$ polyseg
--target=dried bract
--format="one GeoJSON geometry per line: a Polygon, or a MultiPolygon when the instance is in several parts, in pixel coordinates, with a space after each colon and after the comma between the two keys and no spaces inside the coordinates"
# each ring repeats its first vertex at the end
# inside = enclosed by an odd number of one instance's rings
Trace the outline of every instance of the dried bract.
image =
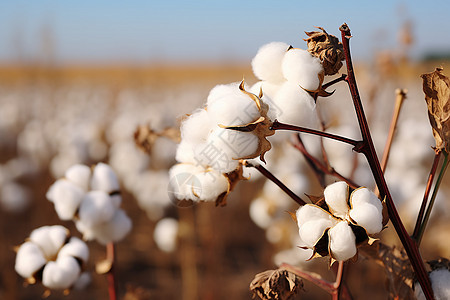
{"type": "Polygon", "coordinates": [[[256,296],[263,300],[268,299],[284,299],[282,300],[292,299],[303,286],[303,283],[299,277],[293,273],[286,270],[279,269],[275,270],[268,270],[261,273],[257,274],[253,280],[250,285],[250,289],[253,293],[254,299],[256,296]]]}
{"type": "Polygon", "coordinates": [[[450,102],[449,104],[450,96],[450,79],[444,75],[441,68],[436,68],[434,72],[420,75],[423,80],[423,90],[425,94],[425,98],[428,108],[428,115],[432,128],[434,137],[436,141],[436,147],[439,151],[443,149],[448,153],[450,149],[449,140],[450,142],[450,102]]]}
{"type": "Polygon", "coordinates": [[[342,44],[337,37],[328,34],[324,29],[320,27],[315,27],[323,31],[321,32],[317,31],[305,32],[308,37],[305,41],[307,42],[309,52],[320,59],[324,67],[325,75],[333,75],[337,73],[342,66],[342,62],[344,59],[344,55],[343,48],[342,44]]]}

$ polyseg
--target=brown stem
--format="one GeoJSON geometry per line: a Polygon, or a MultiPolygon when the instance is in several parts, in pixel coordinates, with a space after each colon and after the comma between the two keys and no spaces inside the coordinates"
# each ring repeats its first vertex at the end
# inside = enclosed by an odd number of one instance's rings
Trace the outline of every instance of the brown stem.
{"type": "Polygon", "coordinates": [[[393,114],[390,125],[389,133],[388,136],[383,153],[383,156],[381,162],[381,168],[384,173],[385,171],[388,160],[393,139],[394,135],[396,129],[401,108],[403,103],[406,98],[406,96],[407,90],[403,89],[397,89],[396,92],[396,97],[395,106],[393,114]]]}
{"type": "Polygon", "coordinates": [[[345,177],[336,171],[335,169],[323,164],[308,152],[304,146],[299,135],[297,135],[297,139],[291,144],[302,153],[310,166],[312,166],[312,167],[315,172],[319,172],[333,176],[334,176],[339,179],[344,181],[350,186],[354,189],[356,189],[360,186],[354,182],[350,179],[345,177]]]}
{"type": "Polygon", "coordinates": [[[299,134],[295,134],[295,138],[293,138],[292,143],[293,147],[300,151],[308,164],[313,171],[316,176],[318,181],[319,181],[320,186],[325,187],[325,172],[320,167],[321,163],[307,151],[301,138],[300,133],[299,134]]]}
{"type": "Polygon", "coordinates": [[[423,218],[427,204],[432,185],[436,172],[437,168],[441,155],[442,151],[436,150],[433,162],[428,178],[427,183],[422,202],[417,218],[414,230],[412,236],[413,239],[416,239],[418,235],[421,223],[422,223],[423,218]]]}
{"type": "Polygon", "coordinates": [[[283,263],[280,267],[280,269],[284,269],[295,274],[300,277],[316,285],[330,294],[334,293],[336,289],[334,286],[334,284],[320,278],[316,275],[314,275],[302,270],[299,268],[286,263],[283,263]]]}
{"type": "Polygon", "coordinates": [[[344,81],[345,80],[347,76],[346,74],[342,74],[341,76],[327,83],[322,85],[322,87],[324,90],[329,87],[341,81],[344,81]]]}
{"type": "Polygon", "coordinates": [[[350,52],[349,40],[351,36],[349,27],[344,23],[340,28],[345,58],[348,72],[347,81],[351,94],[363,139],[363,144],[361,148],[357,149],[364,154],[368,162],[381,195],[386,201],[387,210],[391,221],[403,245],[427,300],[433,300],[433,293],[428,275],[416,243],[411,239],[401,221],[389,191],[376,153],[359,94],[354,73],[350,52]]]}
{"type": "Polygon", "coordinates": [[[115,260],[116,256],[115,245],[112,241],[106,245],[106,257],[107,261],[111,263],[111,266],[109,270],[106,275],[107,277],[108,287],[109,299],[112,300],[116,300],[117,298],[117,282],[115,274],[115,260]]]}
{"type": "Polygon", "coordinates": [[[273,182],[279,187],[290,197],[297,203],[301,206],[305,205],[307,203],[292,191],[269,171],[261,165],[259,164],[256,165],[248,162],[247,160],[244,164],[248,167],[252,167],[258,170],[260,173],[273,182]]]}
{"type": "Polygon", "coordinates": [[[287,130],[307,133],[324,137],[332,139],[352,145],[356,147],[360,145],[360,141],[358,141],[337,135],[316,130],[308,128],[281,123],[276,120],[272,123],[271,129],[274,130],[287,130]]]}

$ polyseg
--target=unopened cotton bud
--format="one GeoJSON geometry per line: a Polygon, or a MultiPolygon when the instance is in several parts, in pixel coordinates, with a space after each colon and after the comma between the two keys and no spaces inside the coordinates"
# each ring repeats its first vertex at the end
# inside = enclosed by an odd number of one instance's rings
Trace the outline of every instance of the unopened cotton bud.
{"type": "Polygon", "coordinates": [[[285,80],[281,69],[282,61],[286,52],[290,46],[283,42],[272,42],[261,47],[252,61],[252,66],[255,76],[262,80],[266,80],[272,82],[280,82],[285,80]]]}
{"type": "Polygon", "coordinates": [[[49,261],[46,265],[43,271],[42,280],[43,285],[51,289],[66,289],[71,287],[75,282],[77,280],[80,273],[80,267],[76,259],[70,256],[61,256],[63,257],[58,257],[56,261],[49,261]]]}
{"type": "Polygon", "coordinates": [[[39,246],[43,253],[46,258],[51,258],[55,256],[65,242],[70,232],[65,227],[58,225],[54,225],[52,226],[44,226],[36,229],[31,232],[30,237],[30,241],[34,243],[39,246]]]}
{"type": "Polygon", "coordinates": [[[348,198],[349,188],[346,182],[340,181],[329,185],[325,188],[324,193],[325,200],[332,214],[339,217],[344,218],[347,213],[348,213],[349,209],[348,202],[348,198]]]}
{"type": "Polygon", "coordinates": [[[71,182],[75,184],[81,188],[86,192],[89,188],[89,183],[91,175],[91,170],[88,166],[79,164],[76,164],[69,168],[65,173],[65,178],[71,182]]]}
{"type": "Polygon", "coordinates": [[[99,190],[95,190],[87,193],[83,199],[79,209],[79,217],[83,222],[87,226],[93,226],[100,223],[109,221],[113,216],[115,212],[116,208],[114,204],[111,200],[109,195],[104,192],[99,190]]]}
{"type": "Polygon", "coordinates": [[[79,259],[83,262],[86,263],[88,259],[89,255],[89,250],[85,242],[76,237],[71,237],[68,243],[64,245],[58,253],[58,257],[63,256],[69,256],[74,257],[79,259]]]}
{"type": "Polygon", "coordinates": [[[330,241],[329,246],[332,257],[338,261],[343,261],[347,260],[351,258],[355,255],[357,251],[355,242],[356,238],[350,226],[345,221],[341,221],[333,227],[328,231],[330,241]]]}
{"type": "Polygon", "coordinates": [[[284,77],[289,81],[295,84],[299,85],[304,89],[314,91],[318,89],[322,81],[319,78],[319,74],[323,73],[323,68],[320,60],[312,55],[308,51],[301,49],[295,48],[288,50],[283,59],[282,65],[282,69],[284,77]]]}
{"type": "Polygon", "coordinates": [[[32,242],[26,242],[20,246],[17,252],[15,263],[15,269],[18,274],[24,278],[29,278],[33,276],[36,272],[44,266],[47,262],[41,249],[37,245],[32,242]]]}
{"type": "Polygon", "coordinates": [[[79,207],[84,195],[84,192],[82,188],[65,179],[60,179],[53,183],[46,194],[47,199],[54,203],[55,209],[58,216],[61,220],[71,220],[74,216],[79,207]]]}
{"type": "Polygon", "coordinates": [[[98,163],[95,167],[93,171],[91,182],[91,188],[94,190],[100,190],[109,193],[120,190],[120,186],[116,175],[110,166],[106,164],[102,163],[98,163]]]}
{"type": "Polygon", "coordinates": [[[166,218],[161,220],[157,223],[155,227],[153,236],[158,248],[165,252],[173,252],[176,247],[177,237],[179,225],[177,220],[170,218],[166,218]]]}

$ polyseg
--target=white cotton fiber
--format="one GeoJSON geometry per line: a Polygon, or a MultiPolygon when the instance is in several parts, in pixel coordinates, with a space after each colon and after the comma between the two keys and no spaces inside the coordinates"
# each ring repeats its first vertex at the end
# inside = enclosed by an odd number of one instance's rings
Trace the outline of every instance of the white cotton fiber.
{"type": "Polygon", "coordinates": [[[92,190],[100,190],[109,193],[120,190],[120,186],[117,177],[112,168],[108,165],[104,163],[98,163],[95,167],[93,171],[91,182],[91,186],[92,190]]]}
{"type": "MultiPolygon", "coordinates": [[[[429,274],[429,276],[435,299],[438,300],[446,300],[450,299],[450,271],[444,268],[440,268],[433,271],[429,274]]],[[[420,285],[417,281],[414,286],[415,294],[417,300],[425,300],[426,298],[420,285]]]]}
{"type": "Polygon", "coordinates": [[[346,182],[340,181],[329,185],[325,188],[324,193],[325,200],[332,214],[339,217],[344,218],[349,211],[349,207],[347,203],[349,194],[349,188],[346,182]]]}
{"type": "Polygon", "coordinates": [[[37,245],[32,242],[26,242],[20,246],[17,252],[15,263],[15,269],[18,274],[24,278],[29,278],[33,276],[40,268],[46,264],[46,260],[42,251],[37,245]]]}
{"type": "Polygon", "coordinates": [[[332,220],[328,219],[318,219],[309,221],[305,223],[299,227],[299,235],[301,239],[307,247],[312,248],[322,236],[327,228],[330,228],[333,224],[332,220]]]}
{"type": "Polygon", "coordinates": [[[284,56],[286,52],[290,46],[283,42],[271,42],[271,43],[264,45],[260,48],[255,56],[252,61],[252,66],[255,76],[261,80],[265,80],[271,82],[277,83],[285,80],[281,68],[282,63],[284,56]]]}
{"type": "MultiPolygon", "coordinates": [[[[251,132],[242,132],[235,130],[223,128],[217,128],[212,132],[207,141],[209,145],[216,147],[222,151],[220,152],[227,156],[229,160],[238,160],[242,158],[247,157],[253,154],[257,151],[259,144],[259,138],[251,132]]],[[[258,156],[258,154],[254,156],[258,156]]]]}
{"type": "Polygon", "coordinates": [[[351,209],[349,214],[352,220],[353,220],[359,225],[365,228],[368,234],[375,234],[381,231],[383,226],[382,223],[382,218],[383,220],[382,213],[375,206],[371,204],[366,203],[355,206],[351,209]]]}
{"type": "Polygon", "coordinates": [[[175,158],[177,162],[182,163],[190,163],[194,164],[196,163],[194,150],[197,146],[197,144],[182,140],[178,146],[176,152],[175,158]]]}
{"type": "Polygon", "coordinates": [[[320,81],[318,75],[323,72],[323,68],[321,63],[319,59],[311,55],[308,51],[301,49],[293,48],[288,51],[285,55],[283,59],[282,65],[282,69],[284,77],[289,81],[300,86],[305,89],[313,91],[319,88],[320,81]]]}
{"type": "Polygon", "coordinates": [[[53,183],[46,194],[48,200],[54,203],[55,209],[58,216],[61,220],[71,220],[74,216],[79,207],[85,193],[85,191],[80,187],[65,179],[60,179],[53,183]]]}
{"type": "MultiPolygon", "coordinates": [[[[217,85],[213,88],[211,90],[207,98],[207,107],[209,107],[213,102],[226,96],[228,97],[230,95],[230,91],[238,91],[239,89],[240,82],[233,82],[235,83],[217,85]]],[[[248,86],[244,83],[244,89],[248,91],[248,86]]]]}
{"type": "Polygon", "coordinates": [[[352,208],[360,205],[365,203],[370,204],[375,206],[381,215],[383,209],[382,204],[379,198],[372,192],[369,189],[365,188],[360,188],[354,191],[353,191],[350,197],[350,204],[352,208]]]}
{"type": "Polygon", "coordinates": [[[194,195],[200,193],[200,181],[195,175],[200,172],[201,168],[192,164],[185,163],[181,163],[173,166],[169,171],[170,184],[169,189],[169,194],[173,197],[179,200],[191,200],[196,201],[198,198],[194,195]]]}
{"type": "Polygon", "coordinates": [[[52,226],[44,226],[36,229],[31,232],[30,237],[30,241],[34,243],[40,247],[43,253],[46,258],[51,258],[56,255],[65,242],[70,232],[64,227],[59,225],[54,225],[52,226]]]}
{"type": "Polygon", "coordinates": [[[177,243],[178,227],[179,229],[178,221],[172,218],[164,218],[157,223],[154,230],[153,236],[156,244],[157,244],[158,248],[165,252],[173,252],[176,248],[177,243]]]}
{"type": "Polygon", "coordinates": [[[345,221],[341,221],[329,230],[329,246],[332,257],[338,261],[343,261],[347,260],[351,258],[355,255],[357,251],[355,242],[356,238],[350,226],[345,221]]]}
{"type": "Polygon", "coordinates": [[[122,209],[118,209],[111,220],[107,222],[99,224],[93,228],[95,235],[95,239],[100,243],[104,245],[111,242],[118,242],[124,238],[128,234],[132,227],[132,223],[131,220],[122,209]]]}
{"type": "Polygon", "coordinates": [[[71,182],[75,184],[85,191],[89,190],[89,185],[91,174],[91,170],[88,166],[79,164],[76,164],[67,169],[65,173],[65,178],[71,182]]]}
{"type": "Polygon", "coordinates": [[[310,204],[306,204],[299,208],[296,212],[296,216],[298,224],[299,228],[300,227],[307,222],[312,221],[319,219],[331,219],[331,217],[329,213],[322,209],[317,206],[310,204]]]}
{"type": "Polygon", "coordinates": [[[277,111],[278,115],[275,117],[281,122],[299,126],[310,127],[312,126],[314,120],[316,120],[315,106],[314,99],[304,90],[299,86],[291,82],[285,82],[280,88],[275,96],[272,100],[277,107],[277,111]]]}
{"type": "Polygon", "coordinates": [[[42,280],[43,285],[51,289],[66,289],[71,287],[75,282],[77,280],[80,273],[80,267],[76,260],[72,257],[68,256],[63,256],[54,261],[48,262],[43,271],[42,280]]]}
{"type": "Polygon", "coordinates": [[[264,229],[269,227],[272,222],[273,218],[269,212],[271,206],[269,201],[261,197],[255,199],[250,203],[249,212],[250,216],[253,222],[259,227],[264,229]]]}
{"type": "Polygon", "coordinates": [[[58,254],[58,257],[67,256],[71,256],[79,259],[85,263],[86,263],[89,257],[89,249],[87,246],[85,242],[76,237],[71,237],[68,243],[64,245],[61,249],[58,254]]]}
{"type": "Polygon", "coordinates": [[[116,208],[114,204],[111,200],[109,195],[102,191],[97,190],[88,192],[83,199],[79,209],[79,217],[86,226],[93,226],[100,223],[108,221],[112,218],[115,212],[116,208]]]}
{"type": "Polygon", "coordinates": [[[182,141],[196,144],[199,143],[205,142],[211,130],[215,124],[212,121],[210,117],[208,112],[204,109],[198,109],[192,114],[183,121],[180,128],[182,141]]]}
{"type": "Polygon", "coordinates": [[[200,187],[198,195],[198,200],[205,201],[214,201],[222,194],[228,191],[229,185],[228,179],[221,173],[212,169],[207,169],[202,172],[195,174],[200,183],[200,187]]]}

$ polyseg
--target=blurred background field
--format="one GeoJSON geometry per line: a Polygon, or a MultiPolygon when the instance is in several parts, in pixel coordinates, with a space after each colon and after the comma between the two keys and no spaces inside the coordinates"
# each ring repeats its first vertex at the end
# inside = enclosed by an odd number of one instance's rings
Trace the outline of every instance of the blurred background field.
{"type": "MultiPolygon", "coordinates": [[[[241,182],[232,193],[226,207],[215,207],[213,203],[198,204],[188,208],[179,208],[167,196],[168,170],[174,163],[176,144],[168,139],[158,139],[149,155],[139,151],[134,144],[133,135],[138,125],[149,125],[157,131],[179,126],[180,118],[203,105],[211,88],[218,84],[245,80],[252,85],[256,80],[250,66],[251,58],[262,43],[281,40],[305,49],[303,32],[318,24],[337,36],[339,24],[346,20],[354,35],[352,46],[356,53],[356,75],[379,154],[383,149],[397,88],[407,88],[408,92],[386,176],[408,230],[412,230],[414,219],[433,156],[434,142],[427,118],[420,74],[433,71],[438,65],[447,70],[450,45],[438,39],[448,28],[438,16],[445,10],[409,4],[381,5],[398,19],[379,26],[361,28],[372,7],[357,6],[354,15],[348,17],[345,11],[329,9],[311,20],[308,8],[285,4],[270,13],[271,3],[263,2],[261,9],[245,5],[237,13],[231,5],[216,4],[204,7],[195,2],[183,15],[184,4],[156,5],[152,7],[139,3],[148,16],[168,14],[163,23],[141,26],[145,16],[138,13],[139,4],[121,12],[119,6],[105,9],[105,15],[118,20],[113,27],[91,18],[94,33],[90,38],[83,24],[73,40],[64,35],[67,24],[78,24],[77,13],[89,11],[101,13],[99,7],[82,2],[77,12],[47,0],[43,6],[27,6],[19,0],[17,6],[2,7],[11,9],[16,17],[4,18],[0,35],[17,41],[8,50],[0,49],[0,299],[39,299],[44,292],[42,285],[26,286],[14,270],[14,246],[20,245],[33,229],[45,225],[62,224],[70,229],[73,235],[80,236],[72,222],[61,222],[45,195],[48,187],[74,163],[92,164],[106,161],[117,171],[122,186],[123,207],[134,222],[132,231],[117,247],[118,256],[117,269],[120,299],[251,299],[248,287],[255,274],[274,267],[282,261],[298,264],[331,280],[334,276],[323,259],[304,264],[295,243],[296,226],[286,211],[294,211],[297,207],[256,174],[247,182],[241,182]],[[179,221],[175,247],[162,250],[153,237],[156,222],[169,217],[179,221]],[[431,38],[418,11],[437,22],[431,38]],[[140,34],[136,38],[110,39],[104,32],[122,37],[133,30],[139,26],[140,34]],[[248,20],[257,25],[257,14],[269,21],[269,27],[243,26],[248,20]],[[218,19],[211,27],[193,19],[209,14],[205,22],[218,19]],[[137,43],[148,33],[148,40],[157,39],[157,46],[137,43]],[[165,35],[170,42],[164,44],[153,32],[165,35]],[[36,31],[30,30],[33,23],[38,25],[36,31]],[[74,52],[66,51],[75,44],[74,52]]],[[[303,159],[288,143],[289,135],[276,140],[267,166],[297,192],[318,195],[322,192],[318,183],[303,159]]],[[[424,238],[422,252],[425,260],[450,256],[448,244],[450,204],[445,195],[450,193],[449,179],[446,179],[438,200],[435,216],[424,238]]],[[[385,278],[382,268],[362,257],[356,263],[352,263],[346,276],[346,281],[355,298],[386,299],[385,278]]],[[[332,97],[318,101],[318,108],[328,123],[330,131],[357,138],[356,123],[346,86],[341,82],[332,97]]],[[[91,283],[86,290],[72,291],[65,299],[107,299],[107,280],[94,272],[91,283]]],[[[354,158],[349,149],[325,144],[330,154],[330,162],[340,172],[350,174],[354,158]]],[[[373,182],[362,159],[354,176],[360,184],[373,188],[373,182]]],[[[87,269],[93,271],[95,263],[105,257],[104,247],[90,241],[91,258],[87,269]]],[[[300,293],[298,299],[324,299],[326,293],[305,282],[306,293],[300,293]]],[[[400,245],[389,227],[381,236],[390,245],[400,245]]],[[[318,139],[304,139],[311,153],[318,155],[318,139]]],[[[62,299],[62,292],[54,292],[48,299],[62,299]]],[[[374,15],[367,23],[376,24],[374,15]]]]}

